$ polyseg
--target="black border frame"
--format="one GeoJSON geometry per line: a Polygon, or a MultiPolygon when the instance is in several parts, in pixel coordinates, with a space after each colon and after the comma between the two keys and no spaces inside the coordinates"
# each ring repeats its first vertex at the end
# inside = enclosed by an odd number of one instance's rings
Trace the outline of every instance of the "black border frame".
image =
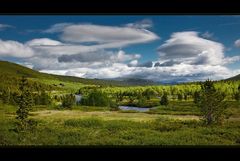
{"type": "MultiPolygon", "coordinates": [[[[173,0],[159,1],[155,0],[141,1],[132,1],[132,2],[125,0],[111,1],[103,0],[99,1],[87,0],[83,1],[71,0],[63,1],[51,0],[29,0],[15,1],[7,0],[0,3],[0,15],[240,15],[240,6],[237,0],[217,1],[219,0],[173,0]]],[[[108,161],[119,160],[151,160],[197,160],[230,160],[240,156],[240,146],[60,146],[43,146],[39,147],[35,146],[0,146],[0,160],[23,160],[27,161],[38,160],[76,160],[104,160],[108,161]]]]}

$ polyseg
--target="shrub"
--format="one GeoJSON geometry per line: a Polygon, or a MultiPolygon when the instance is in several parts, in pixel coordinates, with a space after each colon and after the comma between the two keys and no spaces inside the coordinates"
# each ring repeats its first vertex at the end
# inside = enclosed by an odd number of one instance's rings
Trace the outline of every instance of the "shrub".
{"type": "Polygon", "coordinates": [[[139,107],[146,107],[147,106],[146,102],[146,98],[144,97],[140,97],[142,98],[139,98],[137,103],[136,106],[139,107]]]}
{"type": "Polygon", "coordinates": [[[84,96],[81,101],[82,105],[93,106],[108,106],[108,107],[110,106],[110,102],[111,102],[106,93],[100,91],[95,89],[95,91],[94,89],[91,93],[90,92],[88,96],[84,96]]]}
{"type": "Polygon", "coordinates": [[[144,97],[148,100],[149,100],[153,97],[156,96],[157,93],[152,89],[150,88],[148,88],[142,93],[144,97]]]}
{"type": "Polygon", "coordinates": [[[158,120],[156,120],[152,123],[153,127],[153,129],[159,131],[164,132],[171,131],[175,131],[181,128],[182,128],[183,125],[178,122],[172,121],[163,121],[163,122],[157,119],[158,120]]]}
{"type": "Polygon", "coordinates": [[[72,108],[72,107],[75,103],[75,96],[72,94],[68,94],[70,95],[65,95],[63,98],[62,103],[62,107],[65,108],[72,108]]]}
{"type": "Polygon", "coordinates": [[[118,111],[119,109],[117,104],[115,103],[117,102],[110,101],[110,110],[113,111],[118,111]]]}
{"type": "Polygon", "coordinates": [[[240,139],[239,137],[236,141],[237,144],[240,144],[240,139]]]}
{"type": "Polygon", "coordinates": [[[49,95],[43,90],[42,90],[40,94],[36,94],[34,97],[34,101],[35,105],[47,105],[51,104],[51,99],[49,95]]]}

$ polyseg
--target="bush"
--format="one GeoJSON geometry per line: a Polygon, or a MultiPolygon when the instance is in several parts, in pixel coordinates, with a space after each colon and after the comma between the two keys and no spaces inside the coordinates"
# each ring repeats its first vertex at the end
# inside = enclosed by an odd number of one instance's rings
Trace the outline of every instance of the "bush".
{"type": "Polygon", "coordinates": [[[235,93],[234,92],[233,96],[236,101],[239,101],[240,99],[240,92],[239,91],[235,93]]]}
{"type": "Polygon", "coordinates": [[[146,102],[146,98],[142,97],[140,98],[139,98],[137,103],[136,106],[139,107],[146,107],[147,106],[146,102]]]}
{"type": "Polygon", "coordinates": [[[63,98],[62,103],[62,107],[65,108],[72,108],[72,107],[75,103],[75,96],[72,94],[68,94],[70,95],[65,95],[63,98]]]}
{"type": "Polygon", "coordinates": [[[82,106],[83,105],[92,106],[105,106],[109,107],[110,105],[111,100],[108,98],[107,94],[98,90],[93,90],[88,96],[84,96],[81,101],[82,106]]]}
{"type": "Polygon", "coordinates": [[[239,137],[236,141],[237,144],[240,144],[240,139],[239,137]]]}
{"type": "Polygon", "coordinates": [[[119,109],[117,104],[115,103],[117,102],[110,101],[110,110],[113,111],[118,111],[119,109]]]}
{"type": "Polygon", "coordinates": [[[144,97],[148,100],[149,100],[153,97],[157,95],[157,94],[153,89],[149,88],[148,88],[142,93],[144,97]]]}
{"type": "Polygon", "coordinates": [[[162,132],[175,131],[181,128],[182,128],[183,125],[178,122],[173,121],[169,121],[169,119],[166,123],[166,121],[162,121],[158,119],[154,121],[153,121],[152,125],[154,130],[160,131],[162,132]]]}
{"type": "Polygon", "coordinates": [[[51,99],[49,95],[43,90],[42,90],[40,94],[36,94],[34,97],[34,101],[35,105],[47,105],[51,104],[51,99]]]}

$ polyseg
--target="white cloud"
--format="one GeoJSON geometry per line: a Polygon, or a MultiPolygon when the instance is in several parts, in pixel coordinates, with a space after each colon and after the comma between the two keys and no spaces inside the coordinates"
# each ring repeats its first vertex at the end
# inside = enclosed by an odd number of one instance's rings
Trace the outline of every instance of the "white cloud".
{"type": "MultiPolygon", "coordinates": [[[[73,25],[68,25],[63,28],[61,36],[60,35],[61,40],[68,42],[79,43],[89,42],[91,43],[104,44],[104,46],[114,48],[121,47],[133,44],[150,42],[159,38],[157,35],[150,31],[145,29],[134,28],[130,27],[105,26],[88,24],[71,24],[73,25]]],[[[54,30],[54,27],[50,29],[54,30]]]]}
{"type": "Polygon", "coordinates": [[[24,66],[28,68],[33,69],[34,65],[32,63],[28,62],[22,62],[24,63],[20,62],[15,62],[18,64],[24,66]]]}
{"type": "Polygon", "coordinates": [[[0,31],[4,30],[8,28],[13,28],[13,26],[6,24],[0,24],[0,31]]]}
{"type": "Polygon", "coordinates": [[[86,78],[106,78],[129,77],[145,79],[148,79],[156,81],[166,82],[173,81],[185,81],[206,80],[207,78],[214,79],[218,79],[227,78],[233,76],[233,72],[232,72],[224,66],[198,65],[180,64],[169,67],[154,67],[150,68],[144,67],[130,67],[125,64],[119,63],[115,63],[111,66],[107,67],[103,67],[95,68],[81,67],[83,68],[76,68],[57,70],[42,70],[41,72],[53,73],[57,74],[75,76],[86,78]]]}
{"type": "MultiPolygon", "coordinates": [[[[35,56],[34,63],[35,61],[39,69],[42,66],[35,60],[49,58],[60,61],[61,63],[80,62],[84,63],[91,62],[103,62],[107,64],[106,62],[123,62],[130,61],[134,59],[138,59],[142,56],[138,54],[126,54],[124,51],[114,52],[106,49],[114,49],[119,48],[133,44],[144,43],[158,39],[159,37],[155,34],[145,29],[140,29],[128,27],[105,26],[86,24],[59,23],[54,25],[47,30],[43,31],[46,33],[52,33],[61,32],[61,39],[66,42],[62,42],[58,41],[47,38],[34,39],[29,41],[24,44],[29,47],[34,51],[35,56]]],[[[151,21],[145,20],[140,23],[150,25],[151,21]]],[[[42,62],[41,60],[38,61],[42,62]]]]}
{"type": "Polygon", "coordinates": [[[38,38],[29,41],[24,44],[16,41],[6,41],[0,40],[0,56],[15,57],[21,58],[25,61],[23,65],[45,72],[55,74],[75,76],[87,78],[105,78],[130,77],[148,79],[159,81],[169,81],[176,80],[185,81],[204,80],[208,78],[213,79],[220,79],[227,78],[234,75],[239,71],[236,70],[232,71],[223,65],[240,61],[240,56],[228,57],[224,57],[224,48],[223,44],[210,40],[205,39],[203,35],[199,36],[198,32],[178,32],[171,35],[170,39],[166,41],[158,48],[159,60],[151,61],[144,63],[138,62],[142,55],[133,53],[129,54],[122,50],[116,50],[116,49],[133,44],[150,42],[159,38],[157,35],[146,29],[152,26],[151,21],[145,21],[129,24],[123,27],[94,25],[88,24],[72,24],[70,23],[56,24],[44,32],[49,33],[53,33],[60,32],[62,41],[59,41],[48,38],[38,38]]]}
{"type": "Polygon", "coordinates": [[[122,50],[116,51],[106,50],[99,47],[103,44],[86,46],[86,45],[67,44],[58,41],[45,38],[41,39],[35,39],[25,43],[35,51],[35,56],[25,60],[34,64],[33,68],[44,72],[63,75],[67,75],[88,78],[105,78],[128,77],[147,79],[166,82],[178,80],[181,81],[187,81],[204,80],[208,78],[213,79],[221,79],[230,77],[237,73],[236,71],[231,71],[223,64],[228,64],[240,60],[240,56],[230,57],[224,57],[224,46],[220,43],[204,39],[198,36],[198,33],[194,32],[182,32],[178,33],[174,33],[169,40],[168,40],[158,48],[160,59],[159,61],[150,61],[145,63],[139,64],[138,60],[142,56],[138,54],[127,54],[122,50]]]}
{"type": "Polygon", "coordinates": [[[43,31],[43,33],[53,33],[62,32],[65,27],[72,25],[72,23],[60,23],[52,25],[49,29],[43,31]]]}
{"type": "Polygon", "coordinates": [[[72,55],[82,53],[93,52],[101,49],[102,48],[98,49],[97,47],[91,46],[77,45],[67,44],[64,44],[60,45],[40,45],[32,46],[32,47],[36,52],[41,53],[45,55],[53,55],[57,56],[66,55],[72,55]]]}
{"type": "MultiPolygon", "coordinates": [[[[63,43],[59,41],[54,40],[47,38],[42,38],[40,39],[34,39],[29,41],[25,43],[26,45],[31,47],[36,53],[40,53],[44,55],[53,55],[57,56],[66,55],[87,54],[95,52],[100,52],[106,49],[112,49],[118,48],[114,45],[119,46],[115,43],[111,43],[95,45],[84,45],[68,43],[63,43]]],[[[121,54],[122,53],[118,53],[119,55],[117,56],[121,57],[121,54]]],[[[123,58],[126,59],[127,57],[123,58]]]]}
{"type": "Polygon", "coordinates": [[[129,61],[134,59],[138,59],[142,57],[141,56],[140,54],[126,54],[123,50],[119,50],[121,51],[118,51],[117,55],[115,57],[114,55],[112,59],[117,61],[118,62],[122,62],[129,61]]]}
{"type": "Polygon", "coordinates": [[[134,60],[130,61],[130,63],[128,65],[128,66],[133,67],[138,65],[138,60],[134,60]]]}
{"type": "Polygon", "coordinates": [[[98,50],[100,51],[93,52],[89,52],[81,53],[73,55],[63,55],[59,57],[58,58],[59,62],[107,62],[111,64],[117,62],[123,62],[130,61],[134,59],[138,59],[142,56],[139,54],[127,54],[122,50],[117,51],[119,52],[108,51],[102,50],[98,50]]]}
{"type": "Polygon", "coordinates": [[[12,57],[23,58],[30,57],[34,55],[34,51],[28,46],[16,41],[12,41],[10,40],[4,41],[0,39],[0,56],[8,57],[12,57]]]}
{"type": "Polygon", "coordinates": [[[150,28],[154,25],[153,24],[152,20],[148,19],[143,19],[143,20],[133,23],[129,23],[124,26],[129,27],[136,28],[145,29],[150,28]]]}
{"type": "Polygon", "coordinates": [[[29,46],[53,46],[62,45],[62,43],[58,41],[47,38],[43,38],[39,39],[34,39],[27,42],[25,44],[29,46]]]}
{"type": "Polygon", "coordinates": [[[159,55],[161,61],[173,60],[177,62],[183,62],[189,64],[196,64],[194,65],[201,64],[217,65],[225,63],[224,62],[224,46],[220,43],[199,37],[197,32],[178,32],[173,34],[172,34],[171,38],[158,48],[159,55]]]}
{"type": "Polygon", "coordinates": [[[234,56],[232,57],[225,57],[224,60],[223,64],[228,64],[233,63],[239,61],[240,61],[240,56],[234,56]]]}
{"type": "Polygon", "coordinates": [[[234,44],[235,44],[236,47],[240,48],[240,39],[239,39],[237,40],[236,40],[234,44]]]}
{"type": "Polygon", "coordinates": [[[202,34],[200,35],[204,38],[209,39],[213,38],[213,36],[214,34],[207,31],[202,34]]]}

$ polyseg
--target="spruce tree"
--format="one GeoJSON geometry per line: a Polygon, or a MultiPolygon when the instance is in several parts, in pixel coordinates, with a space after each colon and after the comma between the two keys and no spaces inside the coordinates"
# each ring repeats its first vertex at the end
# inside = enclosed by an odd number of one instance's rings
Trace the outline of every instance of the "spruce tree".
{"type": "Polygon", "coordinates": [[[200,97],[200,92],[199,91],[195,91],[193,95],[193,100],[196,105],[199,101],[200,97]]]}
{"type": "Polygon", "coordinates": [[[184,96],[180,93],[178,93],[177,97],[179,101],[182,101],[183,97],[184,96]]]}
{"type": "Polygon", "coordinates": [[[225,100],[224,102],[225,95],[222,93],[216,90],[212,81],[208,80],[201,85],[201,90],[200,94],[199,99],[197,102],[198,107],[200,107],[201,113],[202,111],[203,121],[208,125],[216,123],[220,123],[221,124],[223,122],[225,114],[225,110],[227,106],[225,100]]]}
{"type": "Polygon", "coordinates": [[[51,99],[49,95],[44,91],[46,90],[42,90],[40,96],[39,95],[40,99],[40,104],[43,105],[49,105],[51,103],[51,99]]]}
{"type": "Polygon", "coordinates": [[[166,92],[165,91],[160,101],[161,106],[162,105],[166,105],[167,106],[169,104],[168,97],[166,92]]]}
{"type": "Polygon", "coordinates": [[[9,104],[10,102],[10,89],[8,88],[6,89],[4,89],[2,93],[2,102],[5,104],[9,104]]]}
{"type": "Polygon", "coordinates": [[[30,122],[28,119],[29,113],[30,109],[31,110],[33,102],[31,93],[28,88],[28,82],[26,78],[24,77],[22,77],[21,81],[20,79],[19,89],[21,93],[19,97],[18,98],[17,105],[18,103],[18,108],[16,112],[17,116],[16,119],[18,120],[17,125],[17,129],[21,131],[23,131],[27,129],[30,122]]]}
{"type": "Polygon", "coordinates": [[[240,100],[240,86],[239,84],[237,92],[234,93],[233,96],[234,94],[234,98],[237,102],[238,101],[240,100]]]}

